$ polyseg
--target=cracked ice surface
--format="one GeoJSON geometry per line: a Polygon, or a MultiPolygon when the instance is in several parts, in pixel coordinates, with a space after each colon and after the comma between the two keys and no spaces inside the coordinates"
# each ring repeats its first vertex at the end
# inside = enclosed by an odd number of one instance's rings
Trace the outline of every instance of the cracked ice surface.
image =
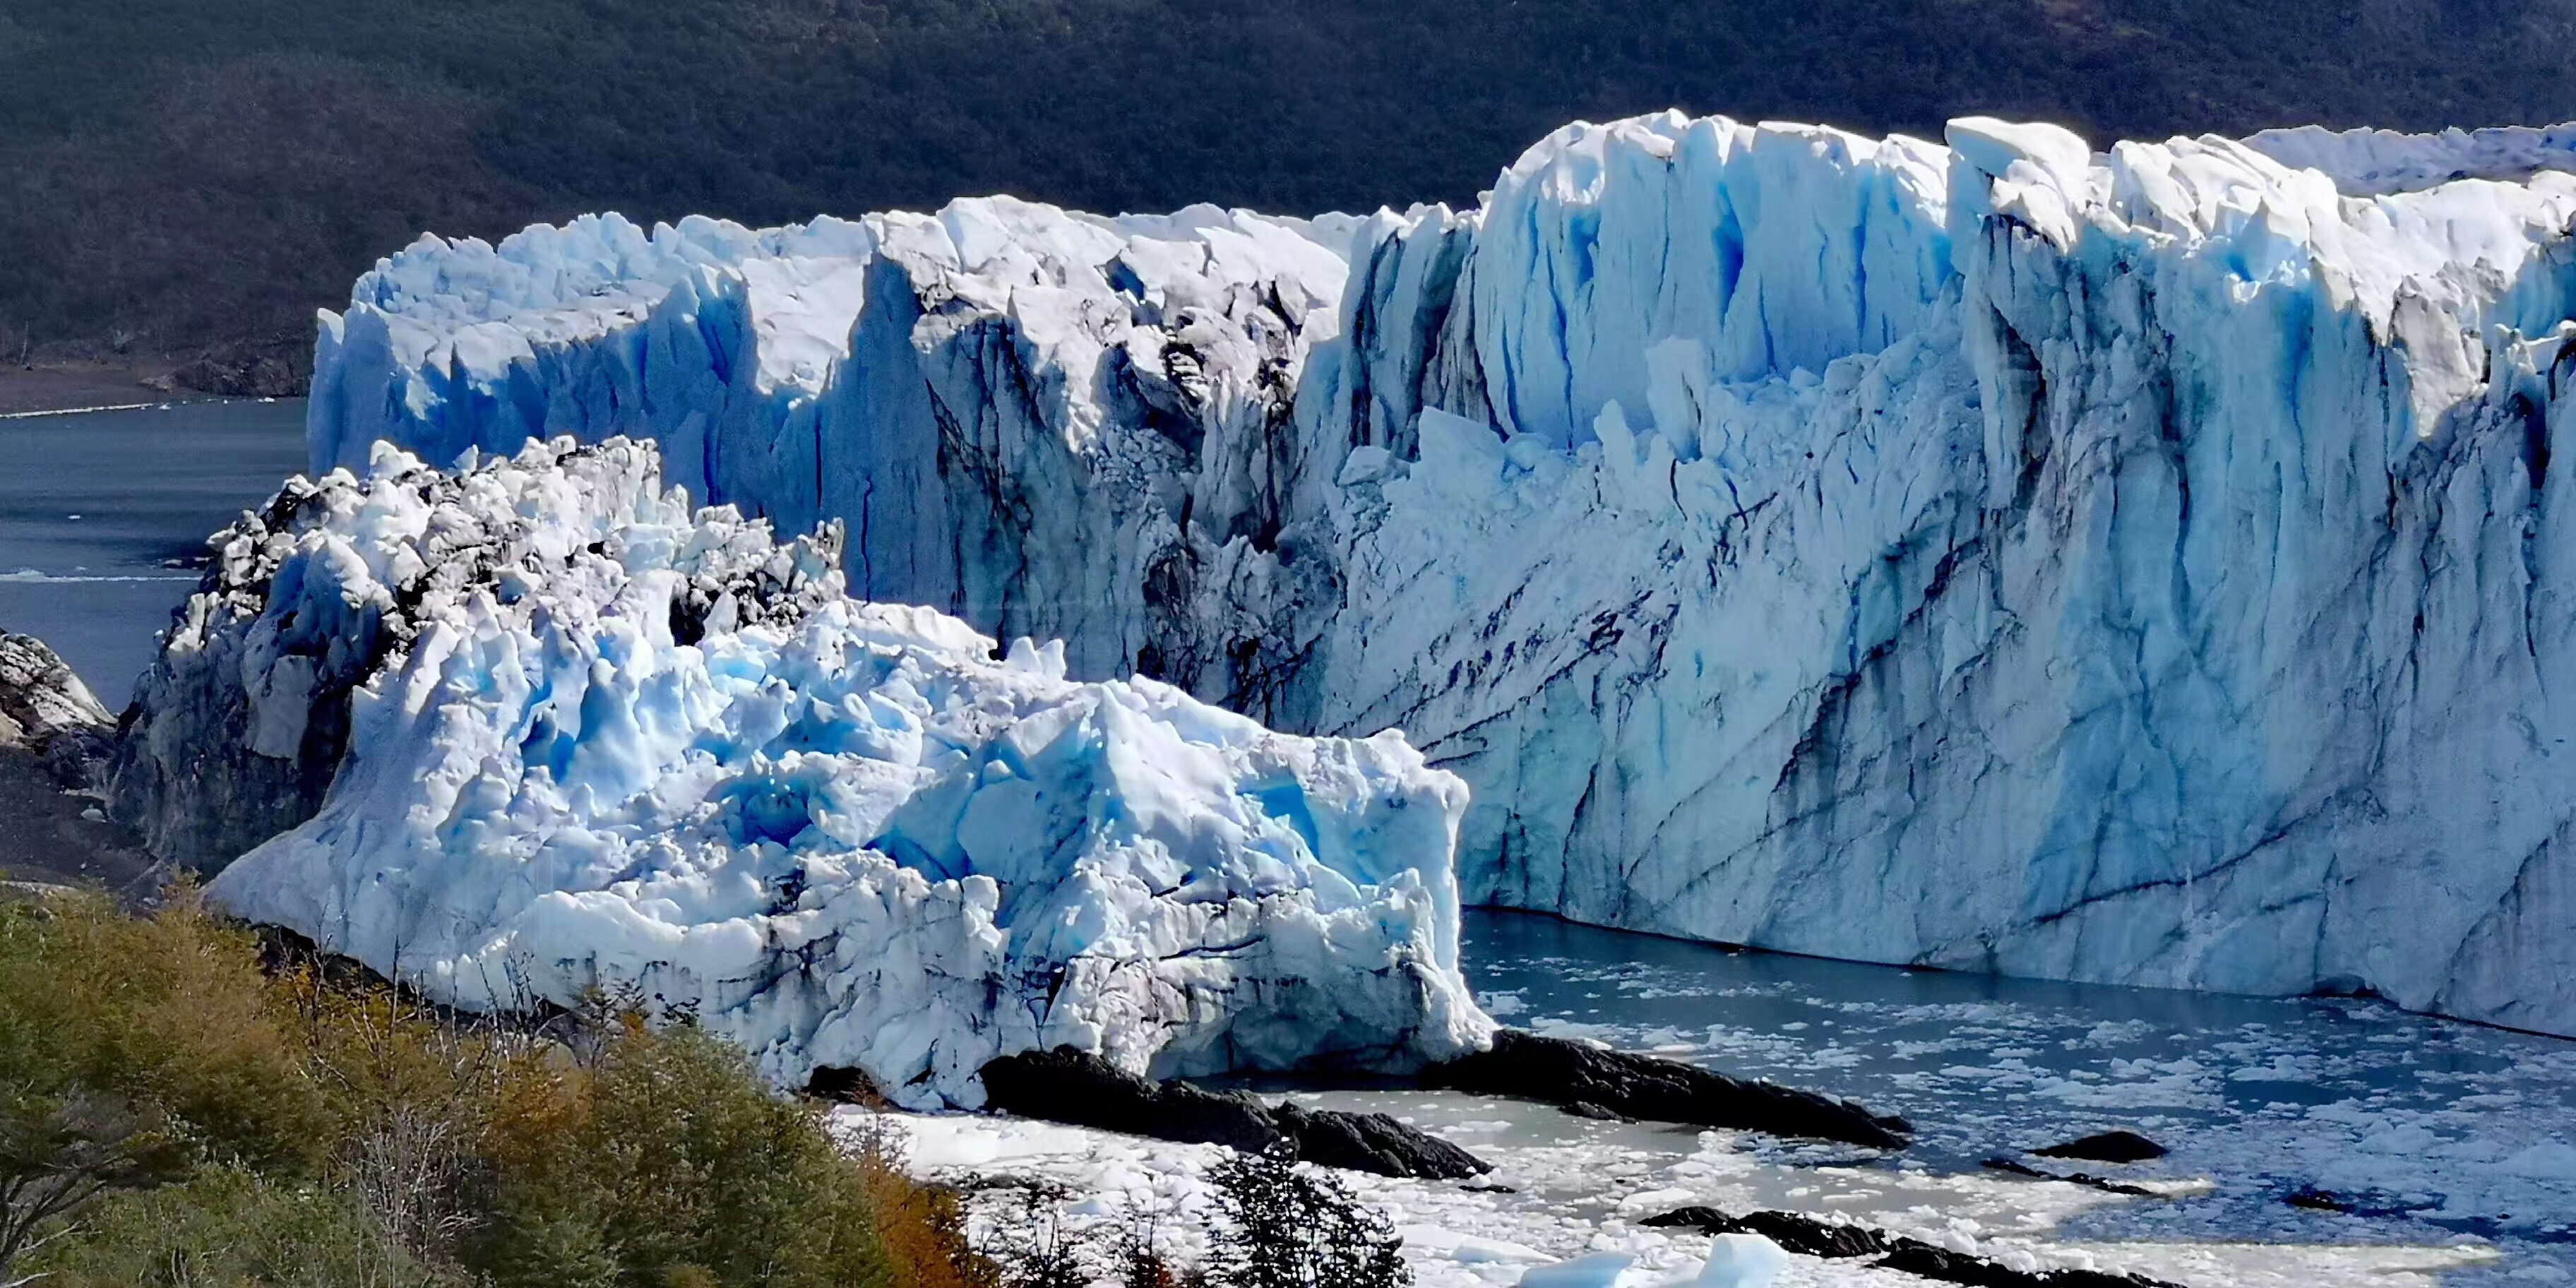
{"type": "MultiPolygon", "coordinates": [[[[1467,897],[1608,924],[1820,954],[2076,979],[2274,993],[2372,988],[2411,1008],[2576,1033],[2576,858],[2569,855],[2576,605],[2563,445],[2576,310],[2576,184],[2562,130],[2419,137],[2310,131],[2091,146],[2059,129],[1963,118],[1938,142],[1670,114],[1559,130],[1507,170],[1480,206],[1305,223],[1224,211],[1114,222],[998,199],[864,221],[843,268],[760,249],[761,273],[691,267],[723,289],[591,309],[582,339],[508,289],[420,287],[420,303],[379,304],[388,280],[483,254],[433,250],[371,276],[320,345],[311,439],[326,463],[385,436],[430,452],[551,432],[654,434],[672,447],[674,476],[796,527],[840,517],[863,594],[940,606],[1000,635],[1063,636],[1075,675],[1150,673],[1285,728],[1350,734],[1397,725],[1474,789],[1459,856],[1467,897]],[[769,385],[762,318],[790,318],[823,360],[769,385]],[[384,313],[435,342],[376,344],[384,313]]],[[[602,277],[586,250],[556,274],[609,302],[661,289],[667,254],[602,277]]],[[[547,263],[565,230],[531,230],[513,262],[547,263]]]]}
{"type": "Polygon", "coordinates": [[[857,1066],[908,1105],[979,1104],[976,1071],[995,1054],[1067,1042],[1155,1075],[1339,1063],[1395,1067],[1462,1054],[1488,1032],[1457,974],[1457,893],[1449,861],[1465,790],[1394,734],[1354,741],[1281,736],[1154,681],[1068,682],[1059,648],[1021,641],[999,662],[992,641],[941,613],[848,600],[833,562],[835,531],[777,544],[764,524],[663,489],[651,444],[554,441],[443,473],[381,446],[368,476],[301,481],[232,531],[152,676],[118,800],[122,810],[191,808],[195,756],[259,762],[326,756],[319,812],[223,869],[209,897],[244,917],[289,928],[466,1008],[581,1002],[588,989],[629,987],[661,1007],[686,1007],[791,1085],[819,1066],[857,1066]]]}

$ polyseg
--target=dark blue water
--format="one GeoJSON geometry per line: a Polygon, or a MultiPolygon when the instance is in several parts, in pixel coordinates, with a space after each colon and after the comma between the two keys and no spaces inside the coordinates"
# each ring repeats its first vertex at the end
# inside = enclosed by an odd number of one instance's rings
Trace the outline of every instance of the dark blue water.
{"type": "Polygon", "coordinates": [[[120,708],[155,650],[154,635],[197,582],[206,536],[266,499],[286,476],[304,469],[302,400],[184,404],[163,408],[0,419],[0,628],[40,637],[65,658],[111,709],[120,708]]]}
{"type": "Polygon", "coordinates": [[[2417,1016],[2369,1000],[2257,998],[2017,980],[1821,961],[1598,930],[1522,913],[1470,912],[1465,948],[1471,982],[1507,1023],[1685,1057],[1727,1070],[1849,1095],[1913,1119],[1920,1137],[1908,1156],[1946,1170],[2116,1126],[2139,1131],[2172,1148],[2169,1158],[2132,1167],[2030,1160],[2058,1169],[2141,1179],[2206,1177],[2216,1188],[2197,1197],[2124,1203],[2081,1216],[2063,1232],[2074,1238],[2247,1240],[2313,1243],[2440,1243],[2467,1233],[2493,1240],[2507,1254],[2502,1265],[2452,1276],[2451,1282],[2557,1282],[2576,1273],[2576,1042],[2417,1016]],[[2306,1211],[2282,1200],[2311,1188],[2346,1199],[2353,1213],[2306,1211]]]}

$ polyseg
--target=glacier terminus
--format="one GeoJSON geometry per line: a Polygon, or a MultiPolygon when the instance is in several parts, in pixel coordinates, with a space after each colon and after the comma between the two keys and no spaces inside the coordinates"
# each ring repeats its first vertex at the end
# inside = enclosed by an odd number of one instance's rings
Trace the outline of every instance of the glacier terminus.
{"type": "MultiPolygon", "coordinates": [[[[601,215],[488,243],[427,238],[381,262],[322,328],[308,428],[313,467],[365,472],[387,443],[434,466],[509,458],[533,441],[651,439],[666,482],[794,533],[837,521],[849,594],[961,618],[905,644],[954,681],[1096,710],[1104,729],[1220,727],[1193,699],[1315,738],[1402,729],[1428,763],[1385,768],[1437,814],[1442,770],[1464,781],[1455,897],[1632,929],[1860,960],[2240,992],[2376,991],[2411,1009],[2576,1035],[2576,619],[2576,450],[2576,161],[2563,130],[2412,136],[2308,130],[2093,146],[2061,128],[1961,118],[1937,141],[1667,114],[1563,129],[1529,150],[1475,206],[1293,220],[1211,208],[1107,219],[1004,198],[758,231],[703,218],[649,228],[601,215]],[[1069,678],[985,678],[966,633],[1059,640],[1069,678]]],[[[1314,909],[1451,896],[1367,881],[1309,842],[1314,909]]],[[[316,862],[329,808],[243,865],[316,862]]],[[[898,627],[835,606],[790,651],[898,627]]]]}

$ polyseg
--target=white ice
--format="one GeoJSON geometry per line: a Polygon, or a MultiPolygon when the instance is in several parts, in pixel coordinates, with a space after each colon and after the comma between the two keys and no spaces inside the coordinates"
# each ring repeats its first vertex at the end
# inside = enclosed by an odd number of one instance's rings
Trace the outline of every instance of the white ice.
{"type": "MultiPolygon", "coordinates": [[[[982,1063],[1008,1051],[1068,1043],[1157,1076],[1336,1063],[1395,1068],[1463,1053],[1490,1030],[1458,976],[1458,899],[1450,859],[1465,789],[1393,733],[1360,741],[1281,736],[1154,681],[1069,682],[1059,646],[1020,641],[999,661],[992,640],[935,611],[847,600],[826,538],[774,543],[767,526],[663,488],[651,444],[556,441],[441,474],[380,446],[368,475],[291,485],[292,522],[235,531],[162,660],[162,678],[191,676],[191,655],[222,660],[221,695],[188,738],[241,741],[218,754],[292,759],[334,707],[332,654],[377,645],[348,704],[348,750],[317,816],[240,858],[208,886],[211,899],[469,1008],[582,1003],[597,990],[692,1013],[792,1086],[820,1066],[857,1067],[906,1105],[979,1104],[982,1063]]],[[[142,739],[185,712],[157,710],[142,739]]]]}

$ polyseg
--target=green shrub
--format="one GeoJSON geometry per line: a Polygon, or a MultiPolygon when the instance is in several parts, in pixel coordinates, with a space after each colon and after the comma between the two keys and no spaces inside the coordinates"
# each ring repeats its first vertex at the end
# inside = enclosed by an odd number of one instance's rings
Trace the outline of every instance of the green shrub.
{"type": "Polygon", "coordinates": [[[829,1138],[813,1110],[771,1094],[739,1052],[686,1023],[659,1033],[630,1018],[592,1068],[532,1071],[509,1091],[491,1122],[488,1147],[498,1173],[492,1220],[471,1258],[499,1284],[575,1288],[691,1284],[891,1288],[898,1280],[879,1239],[865,1179],[829,1138]]]}
{"type": "Polygon", "coordinates": [[[45,1288],[427,1288],[464,1288],[470,1281],[455,1268],[414,1256],[394,1242],[340,1191],[274,1182],[234,1166],[208,1168],[181,1184],[119,1196],[98,1208],[86,1235],[47,1260],[45,1288]]]}
{"type": "Polygon", "coordinates": [[[127,919],[103,900],[65,896],[44,903],[0,902],[0,1282],[8,1282],[21,1261],[68,1236],[90,1209],[120,1190],[153,1185],[184,1175],[201,1160],[255,1164],[295,1176],[312,1172],[324,1126],[323,1104],[267,1006],[248,938],[214,923],[184,897],[159,919],[127,919]]]}
{"type": "Polygon", "coordinates": [[[209,1158],[267,1168],[306,1169],[320,1161],[317,1144],[328,1136],[328,1109],[259,973],[255,943],[247,934],[216,921],[183,892],[162,915],[146,920],[124,916],[104,900],[82,897],[0,905],[0,1084],[20,1096],[51,1097],[74,1091],[133,1103],[148,1114],[166,1114],[209,1158]]]}
{"type": "Polygon", "coordinates": [[[0,1284],[34,1272],[49,1285],[187,1285],[191,1288],[466,1288],[470,1285],[623,1288],[991,1288],[963,1247],[955,1198],[913,1184],[883,1152],[845,1153],[812,1106],[777,1095],[739,1052],[687,1023],[657,1032],[631,1014],[604,1014],[575,1057],[570,1049],[500,1025],[450,1018],[394,990],[309,961],[263,975],[257,940],[204,911],[185,892],[148,920],[85,897],[0,905],[0,1183],[0,1228],[0,1284]],[[28,1195],[74,1199],[39,1208],[28,1195]]]}

